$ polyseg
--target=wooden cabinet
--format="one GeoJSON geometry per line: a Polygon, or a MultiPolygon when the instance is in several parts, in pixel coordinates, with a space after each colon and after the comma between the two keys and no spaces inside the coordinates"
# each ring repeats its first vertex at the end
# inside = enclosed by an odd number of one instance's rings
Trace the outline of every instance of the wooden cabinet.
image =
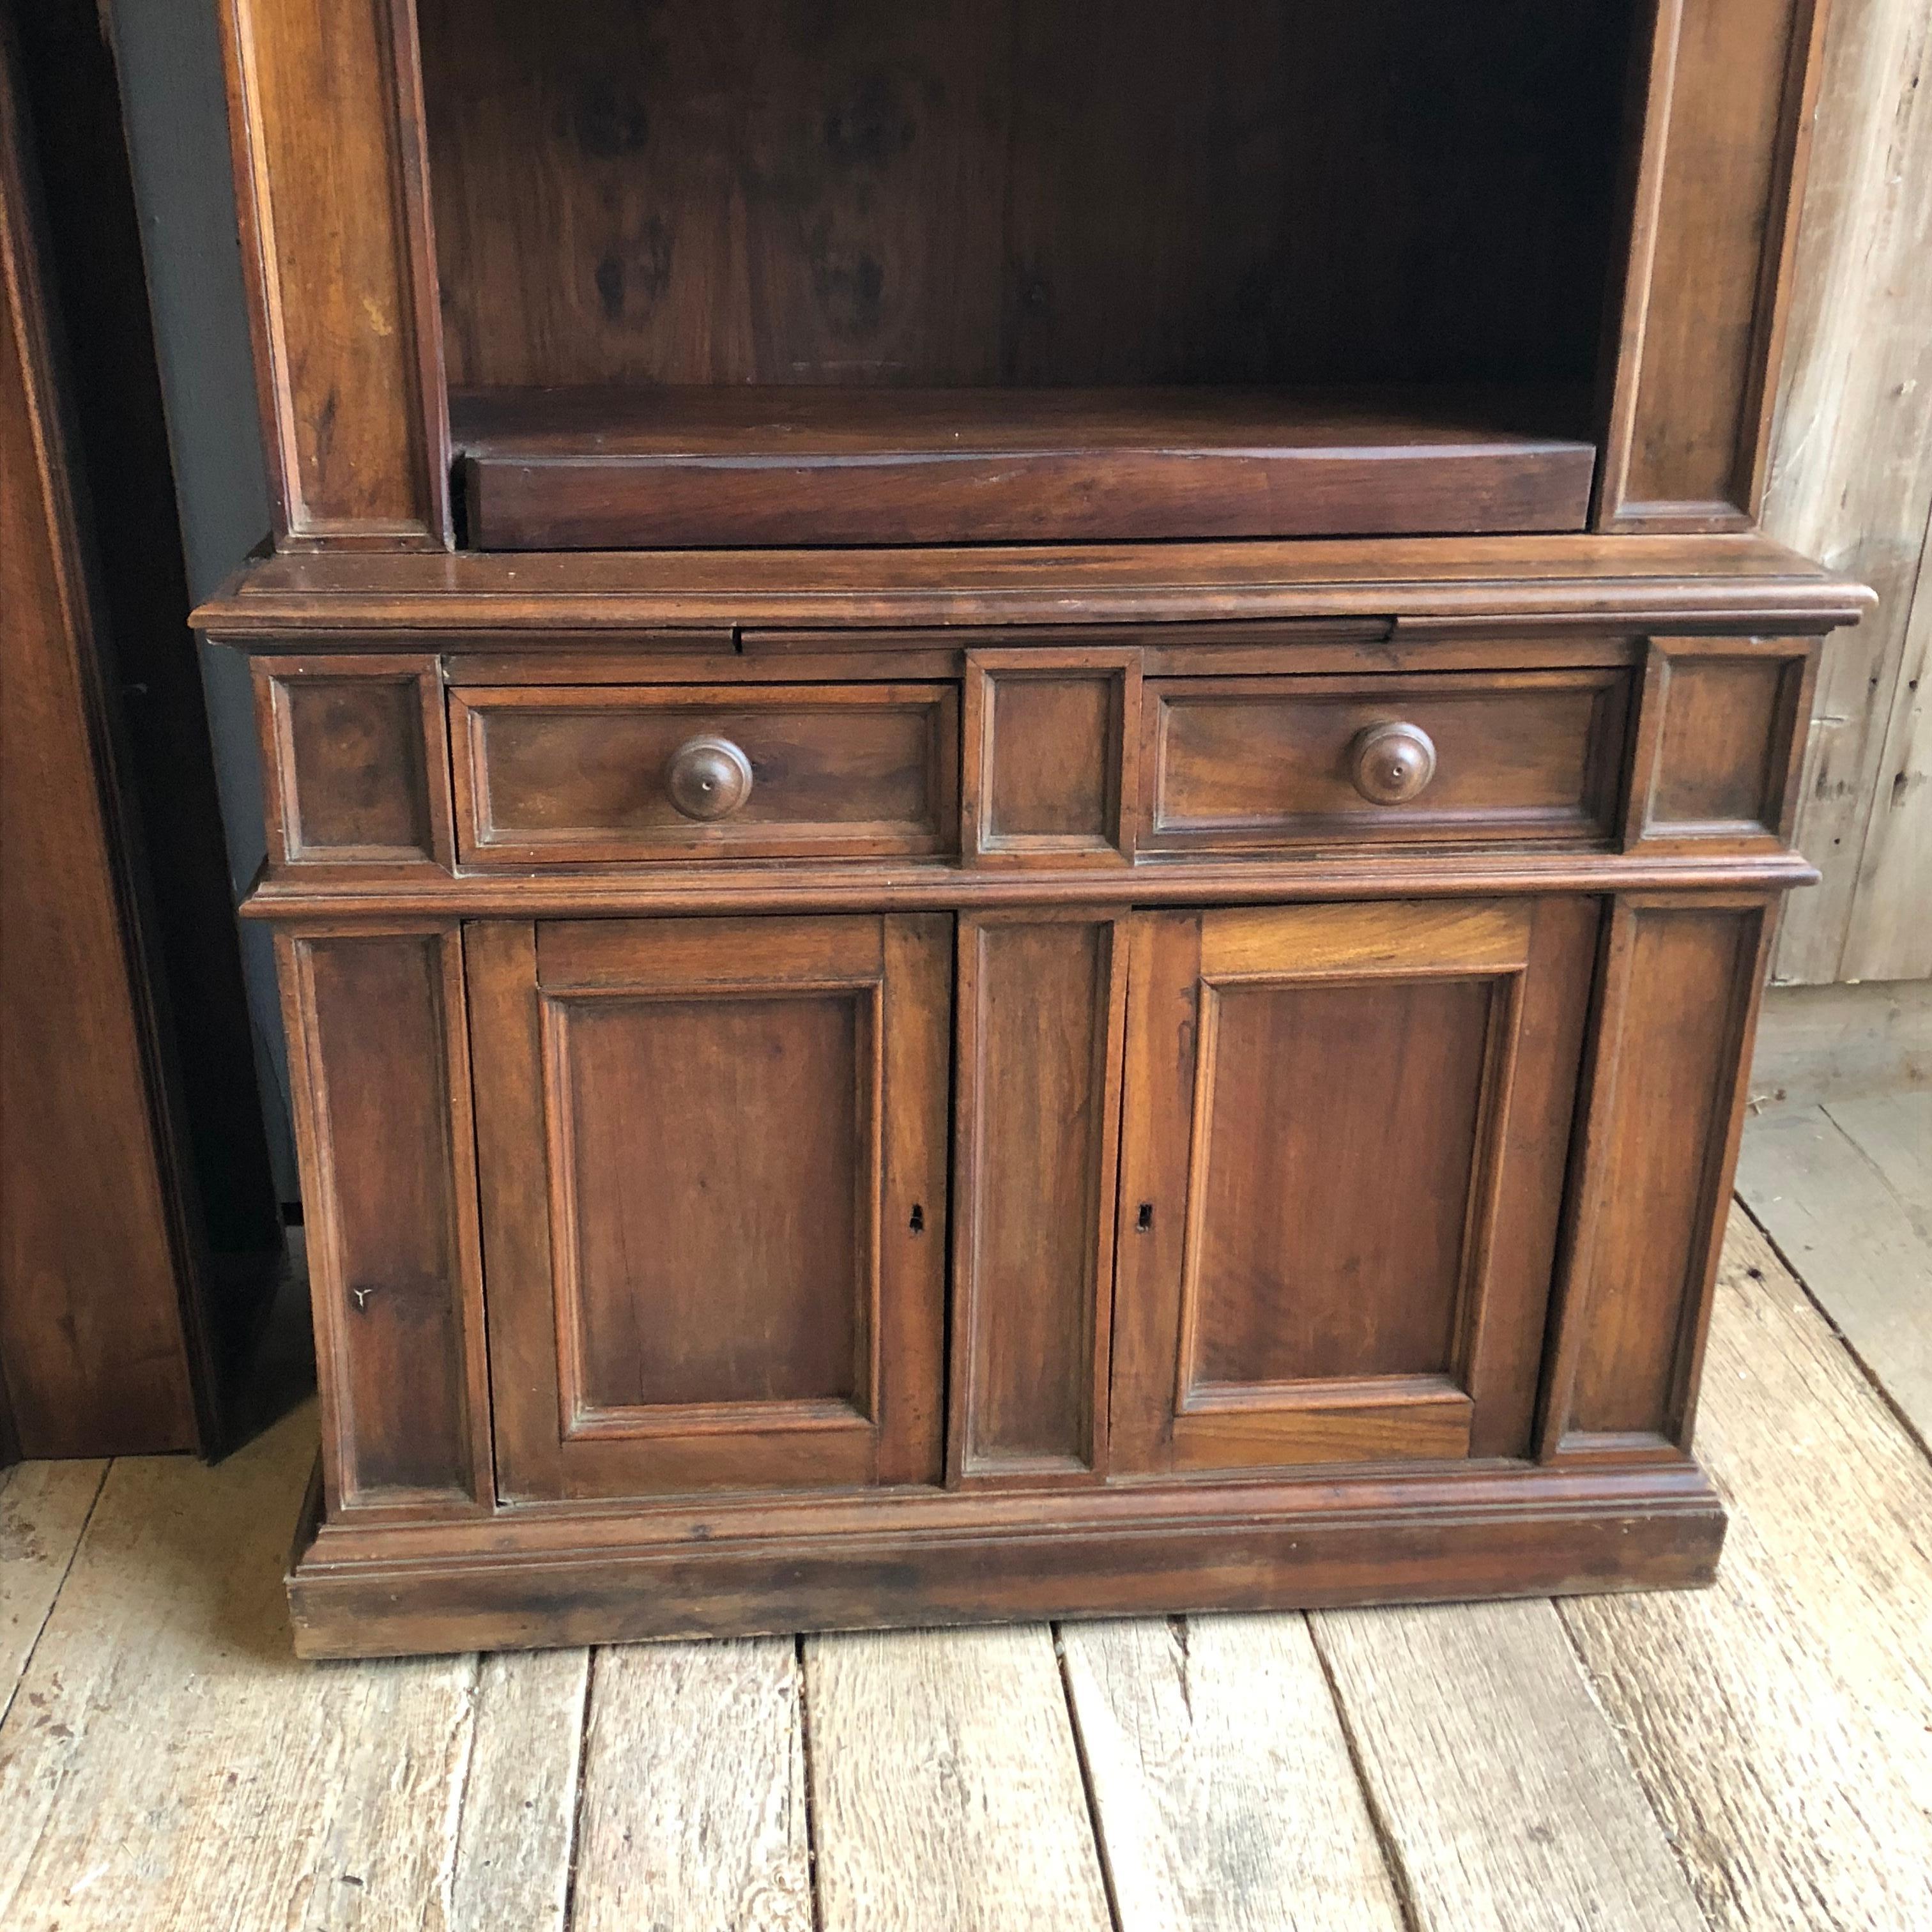
{"type": "Polygon", "coordinates": [[[916,916],[472,926],[467,934],[499,1486],[507,1497],[590,1496],[934,1480],[941,1462],[950,921],[916,916]]]}
{"type": "Polygon", "coordinates": [[[1690,1452],[1697,1375],[1768,928],[1780,895],[1811,875],[1788,841],[1820,644],[1868,597],[1754,532],[1819,8],[1798,0],[1582,8],[1126,0],[1100,36],[1074,0],[809,8],[802,0],[224,2],[277,539],[201,616],[256,661],[276,848],[248,907],[283,932],[325,1361],[323,1481],[290,1579],[298,1643],[316,1654],[1690,1584],[1712,1574],[1724,1515],[1690,1452]]]}
{"type": "Polygon", "coordinates": [[[954,1215],[953,1478],[1061,1478],[1528,1455],[1602,902],[1556,896],[1108,914],[975,914],[959,921],[958,1064],[946,1035],[954,922],[942,915],[472,924],[465,933],[499,1492],[506,1499],[939,1482],[948,1220],[954,1215]]]}

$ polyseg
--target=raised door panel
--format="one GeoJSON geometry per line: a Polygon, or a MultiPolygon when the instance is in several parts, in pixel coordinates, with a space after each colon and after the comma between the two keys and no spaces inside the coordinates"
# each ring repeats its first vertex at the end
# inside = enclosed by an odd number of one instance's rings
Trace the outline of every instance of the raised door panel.
{"type": "Polygon", "coordinates": [[[1203,1470],[1527,1453],[1598,914],[1592,901],[1406,904],[1143,915],[1136,932],[1127,1069],[1112,1426],[1114,1468],[1203,1470]]]}
{"type": "Polygon", "coordinates": [[[471,928],[479,1125],[485,1194],[487,1298],[497,1393],[499,1474],[512,1496],[601,1496],[936,1480],[940,1466],[950,921],[926,917],[626,922],[471,928]]]}

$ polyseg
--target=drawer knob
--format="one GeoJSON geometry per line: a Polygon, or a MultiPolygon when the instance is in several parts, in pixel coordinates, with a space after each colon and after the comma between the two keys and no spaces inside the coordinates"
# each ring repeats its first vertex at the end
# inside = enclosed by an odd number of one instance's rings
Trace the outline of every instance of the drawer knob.
{"type": "Polygon", "coordinates": [[[740,748],[725,738],[707,736],[694,738],[680,746],[673,754],[668,767],[667,787],[672,803],[682,814],[694,820],[711,821],[725,818],[742,807],[752,793],[754,778],[751,763],[740,748]]]}
{"type": "Polygon", "coordinates": [[[1432,739],[1420,726],[1394,722],[1370,727],[1358,734],[1352,746],[1350,763],[1352,780],[1360,794],[1372,802],[1390,806],[1408,802],[1419,796],[1431,782],[1436,770],[1437,754],[1432,739]]]}

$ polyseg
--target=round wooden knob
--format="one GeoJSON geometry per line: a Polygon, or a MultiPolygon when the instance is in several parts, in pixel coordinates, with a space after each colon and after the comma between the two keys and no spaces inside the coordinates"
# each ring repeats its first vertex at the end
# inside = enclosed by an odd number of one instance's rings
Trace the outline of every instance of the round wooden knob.
{"type": "Polygon", "coordinates": [[[673,806],[686,818],[704,821],[720,820],[740,809],[750,796],[754,782],[752,766],[743,752],[727,738],[702,736],[685,742],[674,754],[667,768],[667,787],[673,806]]]}
{"type": "Polygon", "coordinates": [[[1353,783],[1360,795],[1373,802],[1389,806],[1414,800],[1426,789],[1435,776],[1437,764],[1436,748],[1426,732],[1412,724],[1395,722],[1369,727],[1358,735],[1351,748],[1350,767],[1353,783]]]}

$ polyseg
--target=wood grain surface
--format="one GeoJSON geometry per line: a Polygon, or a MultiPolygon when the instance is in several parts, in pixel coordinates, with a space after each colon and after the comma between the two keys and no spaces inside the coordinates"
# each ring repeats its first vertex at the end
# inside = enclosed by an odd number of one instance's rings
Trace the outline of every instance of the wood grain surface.
{"type": "Polygon", "coordinates": [[[800,1667],[794,1642],[780,1639],[713,1645],[672,1645],[598,1653],[584,1756],[587,1788],[608,1794],[608,1800],[584,1807],[584,1834],[572,1871],[573,1932],[629,1932],[639,1927],[742,1928],[742,1932],[810,1932],[813,1924],[800,1667]]]}
{"type": "MultiPolygon", "coordinates": [[[[1932,1463],[1891,1414],[1750,1220],[1734,1214],[1721,1274],[1698,1444],[1734,1513],[1718,1582],[1706,1593],[1574,1601],[1558,1610],[1715,1932],[1821,1932],[1916,1925],[1932,1918],[1932,1463]]],[[[1860,1208],[1844,1196],[1840,1226],[1852,1232],[1860,1208]]],[[[1816,1199],[1829,1198],[1830,1180],[1820,1174],[1816,1199]]]]}
{"type": "Polygon", "coordinates": [[[86,1460],[59,1462],[37,1462],[0,1472],[0,1718],[3,1719],[21,1675],[26,1670],[69,1568],[108,1467],[104,1460],[86,1460]]]}
{"type": "Polygon", "coordinates": [[[1414,1923],[1424,1932],[1492,1926],[1515,1932],[1571,1932],[1580,1925],[1704,1932],[1704,1920],[1675,1855],[1549,1603],[1318,1612],[1311,1618],[1316,1642],[1353,1740],[1361,1778],[1407,1878],[1414,1923]],[[1516,1748],[1528,1736],[1538,1741],[1533,1754],[1516,1748]]]}
{"type": "Polygon", "coordinates": [[[1833,1325],[1880,1382],[1923,1442],[1932,1436],[1932,1208],[1927,1175],[1932,1166],[1932,1095],[1922,1092],[1783,1114],[1754,1123],[1745,1138],[1738,1180],[1742,1198],[1790,1267],[1800,1272],[1833,1325]]]}
{"type": "Polygon", "coordinates": [[[1037,1623],[984,1631],[813,1637],[805,1643],[820,1919],[826,1932],[872,1932],[886,1925],[948,1928],[948,1932],[1108,1932],[1111,1918],[1051,1632],[1037,1623]]]}
{"type": "Polygon", "coordinates": [[[1060,1636],[1068,1690],[1120,1932],[1396,1932],[1408,1923],[1322,1668],[1300,1616],[1202,1616],[1066,1624],[1060,1636]]]}

